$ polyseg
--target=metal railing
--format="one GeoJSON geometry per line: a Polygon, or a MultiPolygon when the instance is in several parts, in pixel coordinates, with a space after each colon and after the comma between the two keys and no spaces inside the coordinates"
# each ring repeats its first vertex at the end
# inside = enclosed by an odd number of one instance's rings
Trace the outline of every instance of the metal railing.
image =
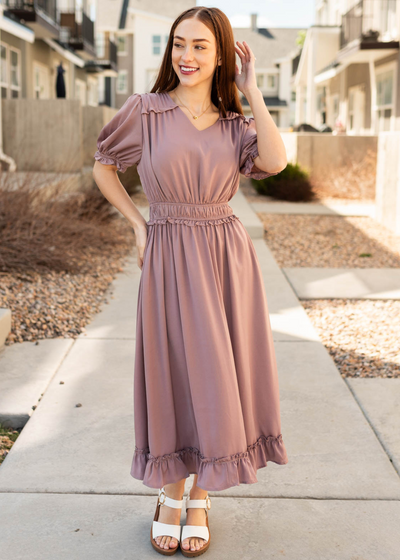
{"type": "Polygon", "coordinates": [[[86,14],[83,10],[78,12],[75,10],[67,11],[69,10],[60,10],[59,17],[61,28],[61,35],[64,42],[68,42],[75,43],[84,41],[94,46],[94,23],[86,14]]]}
{"type": "Polygon", "coordinates": [[[11,11],[25,12],[29,13],[30,12],[35,13],[39,9],[46,13],[46,14],[52,18],[54,22],[57,22],[57,0],[3,0],[3,4],[7,6],[11,11]]]}
{"type": "Polygon", "coordinates": [[[117,45],[107,37],[103,38],[96,38],[96,46],[97,58],[101,60],[107,60],[116,64],[117,64],[117,45]]]}
{"type": "Polygon", "coordinates": [[[361,0],[356,4],[346,13],[342,17],[340,43],[341,49],[354,40],[359,39],[366,41],[375,41],[390,40],[393,31],[398,31],[396,27],[396,12],[399,8],[400,0],[361,0]]]}

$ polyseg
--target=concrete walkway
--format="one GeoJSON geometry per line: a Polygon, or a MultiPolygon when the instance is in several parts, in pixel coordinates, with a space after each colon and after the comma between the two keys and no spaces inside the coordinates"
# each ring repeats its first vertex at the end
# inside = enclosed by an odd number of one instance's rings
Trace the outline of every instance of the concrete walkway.
{"type": "Polygon", "coordinates": [[[299,298],[306,299],[343,298],[374,299],[385,299],[396,300],[400,299],[400,269],[388,268],[327,268],[297,267],[295,268],[283,268],[282,270],[299,298]]]}
{"type": "Polygon", "coordinates": [[[375,218],[376,214],[376,208],[375,203],[351,203],[343,204],[332,202],[327,202],[323,204],[317,203],[288,202],[283,201],[272,200],[268,202],[257,202],[251,203],[251,208],[256,212],[262,212],[270,214],[301,214],[343,216],[366,216],[375,218]]]}
{"type": "MultiPolygon", "coordinates": [[[[262,238],[262,227],[240,191],[230,203],[252,236],[263,274],[274,336],[280,379],[282,430],[290,462],[283,466],[272,463],[258,471],[258,484],[244,485],[211,493],[210,527],[212,542],[206,557],[222,559],[284,558],[288,560],[340,560],[344,559],[397,560],[399,548],[398,521],[400,514],[400,479],[392,461],[397,443],[384,444],[383,430],[378,431],[345,380],[341,377],[289,283],[262,238]]],[[[148,540],[156,503],[156,492],[129,475],[134,445],[133,414],[133,370],[136,300],[141,271],[133,254],[126,269],[113,284],[114,297],[66,352],[60,348],[59,361],[54,360],[54,371],[42,398],[0,469],[0,538],[4,558],[39,560],[69,559],[102,560],[159,558],[148,540]]],[[[1,363],[7,364],[8,348],[1,363]]]]}

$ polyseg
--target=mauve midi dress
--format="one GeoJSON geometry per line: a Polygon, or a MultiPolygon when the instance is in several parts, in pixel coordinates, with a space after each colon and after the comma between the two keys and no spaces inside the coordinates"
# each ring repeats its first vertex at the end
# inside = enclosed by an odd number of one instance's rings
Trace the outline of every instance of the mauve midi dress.
{"type": "Polygon", "coordinates": [[[271,461],[281,465],[289,462],[281,432],[279,392],[276,359],[263,280],[255,249],[247,231],[228,203],[239,187],[239,173],[258,179],[274,174],[259,170],[252,161],[258,154],[255,120],[230,111],[205,130],[199,131],[167,92],[132,94],[112,119],[100,132],[94,157],[102,163],[116,165],[121,173],[136,163],[142,186],[150,206],[147,237],[138,294],[134,370],[134,412],[135,446],[130,474],[148,487],[157,488],[197,473],[199,488],[216,491],[239,485],[257,483],[256,471],[271,461]]]}

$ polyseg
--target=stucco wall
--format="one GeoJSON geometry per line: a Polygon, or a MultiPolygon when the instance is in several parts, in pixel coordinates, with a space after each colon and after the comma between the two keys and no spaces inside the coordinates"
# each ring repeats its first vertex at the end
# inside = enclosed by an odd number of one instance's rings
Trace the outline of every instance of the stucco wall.
{"type": "Polygon", "coordinates": [[[400,160],[399,156],[400,152],[400,132],[380,132],[378,142],[378,154],[376,184],[376,219],[387,227],[395,234],[400,236],[400,160]]]}
{"type": "Polygon", "coordinates": [[[11,99],[2,101],[2,119],[4,152],[15,160],[18,171],[78,172],[82,169],[83,160],[82,137],[82,113],[80,100],[58,99],[41,100],[37,99],[11,99]]]}

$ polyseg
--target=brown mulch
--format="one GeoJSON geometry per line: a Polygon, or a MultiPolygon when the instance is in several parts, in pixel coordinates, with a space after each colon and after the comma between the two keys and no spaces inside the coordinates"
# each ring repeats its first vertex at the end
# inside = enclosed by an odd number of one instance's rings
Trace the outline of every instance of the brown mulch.
{"type": "Polygon", "coordinates": [[[400,301],[392,300],[380,300],[333,299],[329,300],[300,300],[325,346],[328,350],[343,377],[353,377],[370,378],[374,377],[387,378],[400,377],[400,301]]]}
{"type": "Polygon", "coordinates": [[[5,428],[0,425],[0,465],[1,465],[19,435],[20,431],[16,430],[12,430],[11,428],[5,428]]]}
{"type": "Polygon", "coordinates": [[[334,268],[400,268],[400,238],[370,217],[327,216],[313,215],[289,215],[257,213],[264,225],[265,232],[264,237],[276,260],[280,267],[311,267],[334,268]]]}

